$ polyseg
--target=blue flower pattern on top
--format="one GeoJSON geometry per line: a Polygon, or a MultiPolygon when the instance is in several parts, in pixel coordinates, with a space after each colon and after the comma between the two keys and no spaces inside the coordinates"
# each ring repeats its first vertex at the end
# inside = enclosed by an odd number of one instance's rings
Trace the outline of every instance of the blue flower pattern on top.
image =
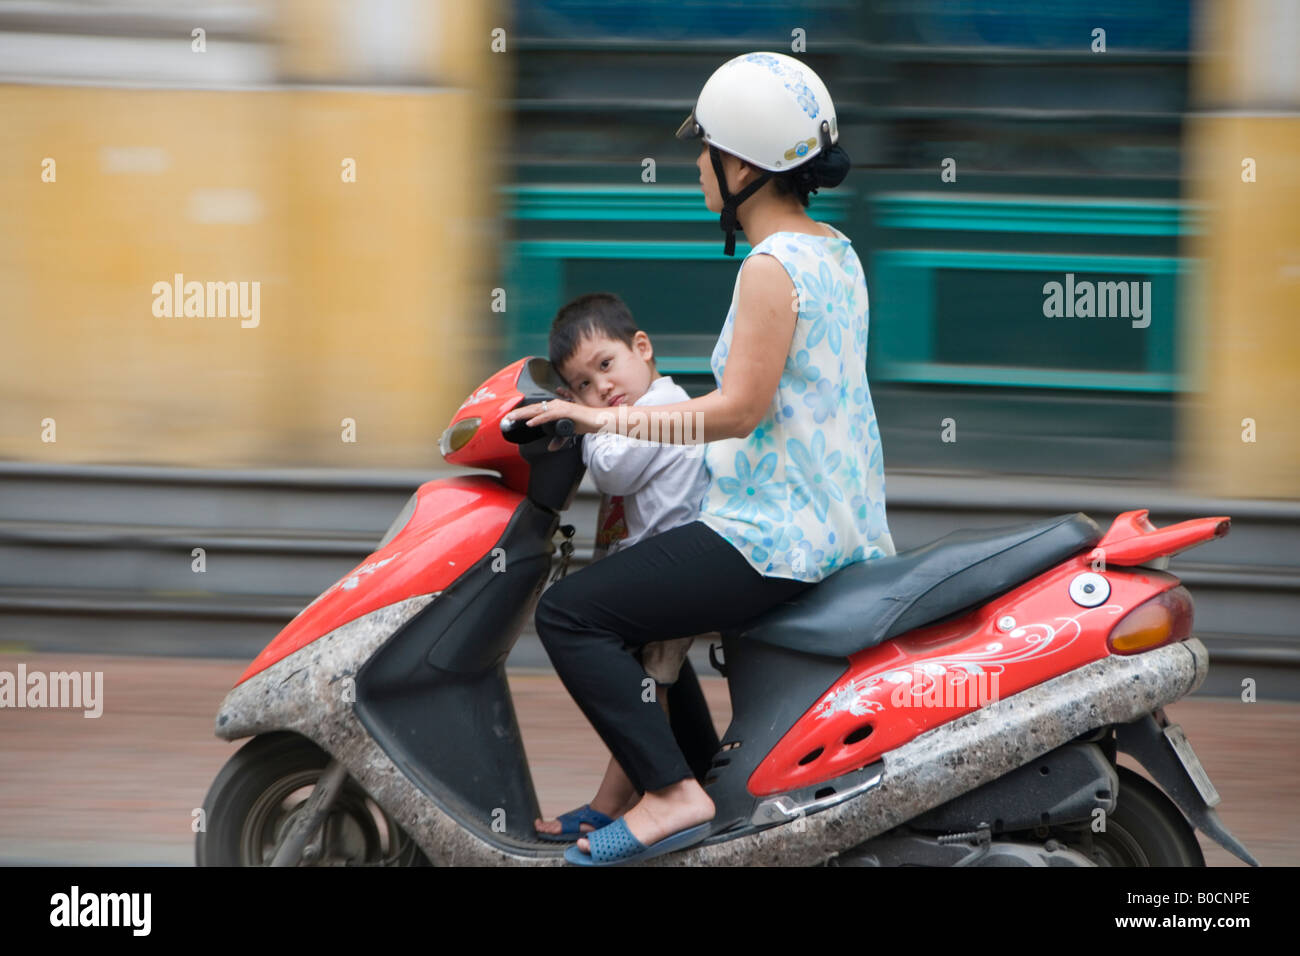
{"type": "Polygon", "coordinates": [[[730,496],[725,506],[726,511],[743,520],[750,518],[759,512],[769,519],[778,520],[783,517],[784,512],[779,502],[785,499],[787,489],[770,481],[777,465],[777,454],[766,453],[751,472],[748,458],[744,452],[738,451],[734,463],[736,477],[723,477],[718,480],[719,490],[730,496]]]}
{"type": "Polygon", "coordinates": [[[805,280],[811,300],[806,310],[813,323],[808,338],[808,346],[816,346],[824,336],[828,339],[833,354],[839,356],[842,346],[842,332],[849,327],[849,317],[847,298],[843,285],[835,280],[827,263],[821,261],[816,277],[808,276],[805,280]]]}
{"type": "MultiPolygon", "coordinates": [[[[780,384],[783,389],[787,388],[797,395],[803,394],[810,382],[814,383],[821,379],[820,370],[810,364],[810,354],[807,349],[799,351],[793,358],[787,356],[785,367],[780,384]]],[[[727,349],[724,347],[719,359],[725,363],[727,349]]]]}
{"type": "MultiPolygon", "coordinates": [[[[836,237],[780,232],[757,244],[749,255],[770,254],[783,264],[798,295],[799,311],[782,375],[769,412],[748,437],[711,442],[704,450],[710,478],[699,518],[737,548],[760,575],[818,582],[845,565],[895,553],[885,516],[884,476],[880,437],[866,376],[868,300],[863,271],[850,241],[836,230],[836,237]]],[[[732,338],[740,278],[738,274],[732,304],[711,359],[711,368],[720,387],[732,338]]]]}
{"type": "Polygon", "coordinates": [[[813,411],[816,423],[820,425],[830,416],[834,416],[840,394],[839,387],[823,377],[816,382],[816,393],[810,392],[804,396],[804,401],[813,411]]]}

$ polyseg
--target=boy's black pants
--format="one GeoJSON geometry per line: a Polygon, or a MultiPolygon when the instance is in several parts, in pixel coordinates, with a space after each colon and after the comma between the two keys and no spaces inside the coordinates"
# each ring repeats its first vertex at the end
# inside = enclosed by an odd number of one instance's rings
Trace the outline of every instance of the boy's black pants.
{"type": "Polygon", "coordinates": [[[656,690],[632,652],[647,642],[733,629],[811,586],[810,582],[764,577],[754,570],[738,550],[707,526],[697,521],[659,534],[612,554],[553,584],[540,598],[536,612],[536,629],[562,682],[638,790],[657,790],[694,775],[675,738],[667,716],[651,691],[656,690]]]}

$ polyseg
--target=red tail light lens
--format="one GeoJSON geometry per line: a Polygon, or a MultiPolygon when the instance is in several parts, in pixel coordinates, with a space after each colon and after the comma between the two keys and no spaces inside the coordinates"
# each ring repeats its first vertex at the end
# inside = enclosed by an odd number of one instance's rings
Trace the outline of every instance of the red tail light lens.
{"type": "Polygon", "coordinates": [[[1190,594],[1183,586],[1177,586],[1154,597],[1135,608],[1119,621],[1109,636],[1108,645],[1112,653],[1125,655],[1138,653],[1191,637],[1193,617],[1193,602],[1190,594]]]}

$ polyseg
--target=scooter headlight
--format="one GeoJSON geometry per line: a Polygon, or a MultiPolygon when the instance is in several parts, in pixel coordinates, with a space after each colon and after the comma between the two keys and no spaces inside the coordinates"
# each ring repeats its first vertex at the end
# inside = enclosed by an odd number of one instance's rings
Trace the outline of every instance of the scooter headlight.
{"type": "Polygon", "coordinates": [[[412,494],[398,515],[392,523],[375,549],[377,551],[382,550],[403,530],[414,514],[418,501],[418,494],[412,494]]]}
{"type": "Polygon", "coordinates": [[[1124,655],[1137,653],[1187,638],[1192,634],[1193,606],[1190,593],[1181,585],[1164,592],[1136,607],[1120,620],[1109,636],[1108,644],[1112,653],[1124,655]]]}
{"type": "Polygon", "coordinates": [[[440,452],[444,458],[451,453],[457,451],[468,443],[477,431],[481,423],[481,417],[470,417],[457,422],[445,431],[440,438],[439,443],[440,452]]]}

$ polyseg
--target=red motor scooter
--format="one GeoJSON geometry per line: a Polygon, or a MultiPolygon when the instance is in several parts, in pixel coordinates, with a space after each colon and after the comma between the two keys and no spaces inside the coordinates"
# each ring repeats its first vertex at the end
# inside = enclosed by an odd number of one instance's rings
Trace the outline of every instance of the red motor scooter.
{"type": "MultiPolygon", "coordinates": [[[[1256,862],[1216,817],[1218,795],[1180,728],[1166,721],[1162,708],[1198,688],[1209,666],[1206,649],[1192,634],[1192,600],[1177,578],[1156,566],[1165,557],[1228,532],[1228,517],[1201,518],[1158,530],[1135,510],[1119,516],[1105,534],[1082,513],[995,530],[964,530],[896,556],[851,565],[721,639],[723,657],[709,656],[728,681],[734,718],[719,746],[710,727],[686,738],[705,747],[697,770],[718,810],[708,839],[650,865],[1204,865],[1194,827],[1248,863],[1256,862]],[[1138,760],[1157,785],[1116,763],[1120,750],[1138,760]]],[[[558,378],[546,360],[528,357],[494,375],[461,406],[439,444],[447,462],[497,472],[434,480],[419,487],[369,558],[303,609],[250,665],[220,707],[215,733],[228,741],[251,737],[219,773],[205,801],[207,827],[196,839],[199,865],[561,865],[565,846],[536,838],[532,822],[540,814],[505,675],[506,659],[552,568],[561,512],[570,505],[585,470],[577,444],[554,448],[573,423],[502,430],[502,417],[517,407],[557,397],[558,378]]],[[[708,725],[697,682],[688,667],[670,709],[708,725]]]]}

